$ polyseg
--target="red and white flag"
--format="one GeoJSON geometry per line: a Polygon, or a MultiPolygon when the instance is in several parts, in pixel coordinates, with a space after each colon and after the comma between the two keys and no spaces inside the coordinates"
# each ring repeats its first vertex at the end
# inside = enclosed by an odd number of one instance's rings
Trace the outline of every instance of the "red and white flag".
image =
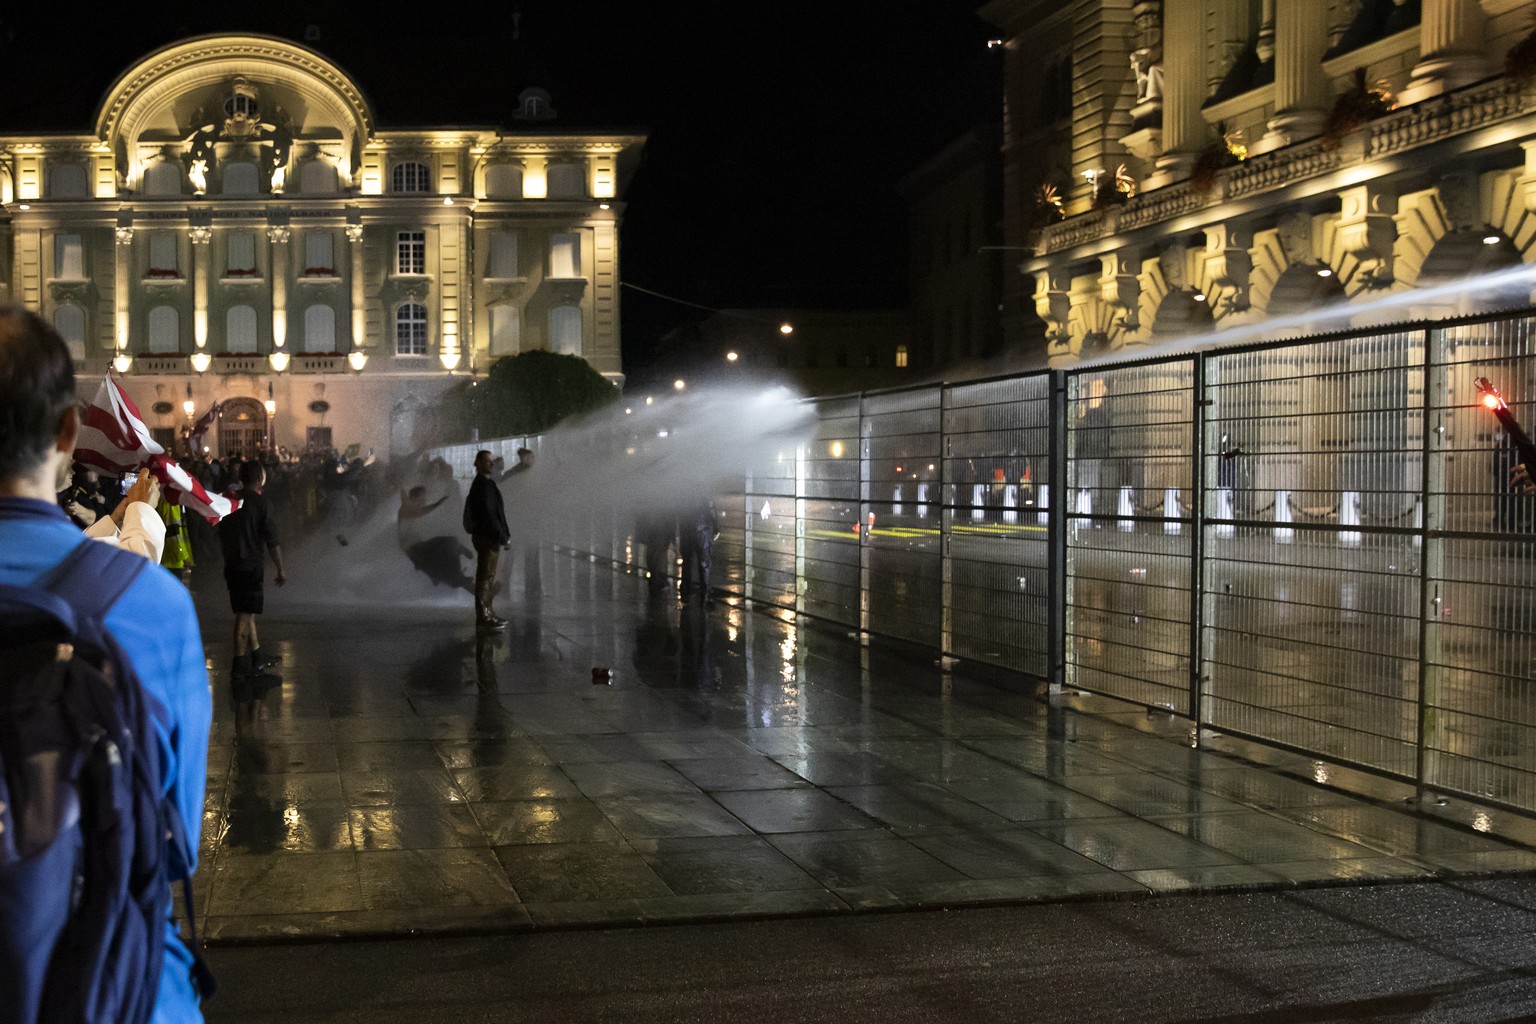
{"type": "Polygon", "coordinates": [[[152,437],[134,403],[109,373],[104,379],[93,402],[87,407],[74,454],[75,461],[114,474],[129,474],[146,467],[159,481],[166,498],[216,523],[239,507],[238,500],[208,493],[202,485],[174,461],[152,437]]]}

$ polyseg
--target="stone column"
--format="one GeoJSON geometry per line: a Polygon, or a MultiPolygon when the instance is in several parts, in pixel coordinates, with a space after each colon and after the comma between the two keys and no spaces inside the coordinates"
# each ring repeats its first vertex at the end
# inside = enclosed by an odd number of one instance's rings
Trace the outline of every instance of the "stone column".
{"type": "Polygon", "coordinates": [[[205,349],[208,339],[208,314],[209,276],[211,272],[210,245],[213,230],[207,225],[194,225],[189,228],[189,238],[192,245],[193,303],[193,325],[195,346],[198,351],[205,349]]]}
{"type": "Polygon", "coordinates": [[[1328,44],[1329,0],[1286,0],[1275,7],[1275,115],[1268,124],[1268,132],[1255,148],[1256,152],[1265,152],[1316,135],[1324,123],[1329,102],[1329,83],[1320,65],[1328,44]]]}
{"type": "Polygon", "coordinates": [[[115,232],[116,240],[114,278],[114,330],[115,348],[120,354],[128,351],[130,341],[131,305],[133,265],[133,245],[134,231],[130,217],[119,217],[115,232]]]}
{"type": "Polygon", "coordinates": [[[365,282],[364,277],[363,226],[359,221],[346,224],[345,231],[349,246],[350,262],[351,350],[355,352],[362,350],[365,333],[365,282]]]}
{"type": "Polygon", "coordinates": [[[1399,102],[1406,105],[1476,82],[1490,74],[1484,51],[1485,16],[1478,0],[1423,0],[1420,30],[1420,62],[1414,67],[1408,86],[1399,94],[1399,102]]]}
{"type": "Polygon", "coordinates": [[[1162,155],[1156,160],[1156,172],[1147,183],[1148,188],[1159,187],[1186,173],[1206,141],[1206,127],[1199,108],[1205,97],[1203,10],[1204,6],[1186,1],[1166,4],[1163,15],[1163,78],[1162,155]]]}
{"type": "Polygon", "coordinates": [[[286,341],[287,315],[286,302],[286,288],[288,273],[288,253],[291,234],[290,228],[285,224],[269,225],[268,232],[270,252],[271,302],[272,330],[274,350],[284,348],[286,341]]]}

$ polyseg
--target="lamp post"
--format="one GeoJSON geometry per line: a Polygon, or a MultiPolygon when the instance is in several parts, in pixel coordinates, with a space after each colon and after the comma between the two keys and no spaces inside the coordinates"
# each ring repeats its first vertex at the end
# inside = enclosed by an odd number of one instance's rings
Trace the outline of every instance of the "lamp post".
{"type": "Polygon", "coordinates": [[[263,405],[267,417],[266,428],[267,451],[275,451],[274,423],[277,407],[273,393],[273,387],[270,381],[267,388],[268,395],[263,405]]]}

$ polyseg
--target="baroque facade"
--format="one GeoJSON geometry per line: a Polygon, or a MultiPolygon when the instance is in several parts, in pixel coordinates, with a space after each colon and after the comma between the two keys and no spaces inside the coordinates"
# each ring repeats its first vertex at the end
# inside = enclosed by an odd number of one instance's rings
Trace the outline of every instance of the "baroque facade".
{"type": "Polygon", "coordinates": [[[520,97],[511,128],[381,128],[359,84],[327,58],[291,41],[244,34],[193,38],[161,49],[124,71],[108,90],[89,131],[0,136],[0,297],[38,309],[68,341],[83,379],[115,369],[160,439],[174,438],[217,401],[223,416],[206,443],[220,453],[276,448],[336,447],[402,455],[429,442],[433,406],[439,396],[498,357],[537,348],[578,355],[619,385],[618,239],[621,181],[644,136],[556,129],[547,93],[531,88],[520,97]]]}
{"type": "MultiPolygon", "coordinates": [[[[1002,30],[1005,52],[1005,242],[1027,252],[1004,300],[1033,308],[1044,325],[1051,364],[1150,345],[1159,339],[1250,325],[1335,304],[1354,305],[1482,271],[1536,261],[1536,3],[1531,0],[992,0],[981,13],[1002,30]]],[[[1463,311],[1453,299],[1414,310],[1425,316],[1463,311]]]]}

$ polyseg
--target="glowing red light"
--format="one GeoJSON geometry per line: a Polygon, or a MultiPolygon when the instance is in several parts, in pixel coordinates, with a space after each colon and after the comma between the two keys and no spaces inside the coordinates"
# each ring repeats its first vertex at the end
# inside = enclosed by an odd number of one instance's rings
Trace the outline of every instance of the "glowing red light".
{"type": "Polygon", "coordinates": [[[1482,403],[1490,410],[1495,410],[1501,407],[1503,403],[1497,394],[1485,394],[1482,399],[1482,403]]]}

